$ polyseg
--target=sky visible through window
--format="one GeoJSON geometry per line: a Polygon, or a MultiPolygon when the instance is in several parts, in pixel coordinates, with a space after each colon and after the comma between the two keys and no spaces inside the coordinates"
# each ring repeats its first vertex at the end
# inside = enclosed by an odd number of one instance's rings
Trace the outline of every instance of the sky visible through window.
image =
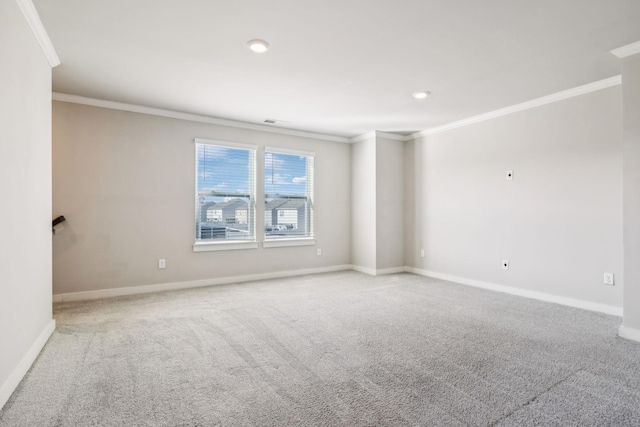
{"type": "Polygon", "coordinates": [[[269,195],[292,196],[306,196],[307,174],[307,164],[306,157],[298,155],[265,152],[265,194],[269,195]]]}
{"type": "MultiPolygon", "coordinates": [[[[225,201],[233,198],[233,194],[242,195],[249,195],[250,162],[248,150],[206,145],[199,145],[197,152],[198,170],[197,189],[198,193],[209,193],[214,192],[223,194],[216,197],[206,196],[207,201],[225,201]]],[[[265,171],[264,182],[266,194],[286,196],[306,196],[307,164],[305,156],[266,152],[265,157],[265,171]]]]}
{"type": "Polygon", "coordinates": [[[197,152],[198,171],[197,188],[198,193],[208,193],[215,192],[229,195],[216,197],[207,196],[207,201],[213,201],[217,202],[224,201],[231,199],[233,194],[248,195],[250,191],[249,187],[250,169],[251,165],[249,160],[250,150],[204,145],[199,145],[197,152]]]}

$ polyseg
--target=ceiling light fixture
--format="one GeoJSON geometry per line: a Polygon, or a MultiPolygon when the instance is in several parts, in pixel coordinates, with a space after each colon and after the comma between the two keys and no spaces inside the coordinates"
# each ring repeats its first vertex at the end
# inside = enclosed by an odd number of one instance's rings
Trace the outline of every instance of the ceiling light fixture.
{"type": "Polygon", "coordinates": [[[247,44],[250,50],[251,49],[253,52],[258,53],[263,53],[269,50],[270,49],[270,45],[266,41],[258,39],[252,39],[254,40],[250,40],[247,44]]]}
{"type": "Polygon", "coordinates": [[[424,99],[428,97],[431,93],[427,91],[420,91],[413,93],[412,96],[417,99],[424,99]]]}

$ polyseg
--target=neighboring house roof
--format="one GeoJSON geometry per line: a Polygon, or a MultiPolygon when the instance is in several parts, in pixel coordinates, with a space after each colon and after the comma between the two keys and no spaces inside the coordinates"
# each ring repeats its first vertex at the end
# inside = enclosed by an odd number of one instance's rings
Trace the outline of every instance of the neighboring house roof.
{"type": "Polygon", "coordinates": [[[287,201],[286,199],[274,199],[265,203],[265,211],[272,210],[288,202],[287,201]]]}
{"type": "Polygon", "coordinates": [[[240,199],[234,199],[227,201],[218,203],[211,207],[207,208],[208,210],[214,208],[215,210],[224,209],[246,209],[248,203],[240,199]]]}
{"type": "Polygon", "coordinates": [[[298,199],[294,199],[296,200],[289,200],[285,203],[281,205],[276,208],[277,210],[281,210],[298,209],[302,207],[305,207],[306,203],[306,200],[298,199]]]}

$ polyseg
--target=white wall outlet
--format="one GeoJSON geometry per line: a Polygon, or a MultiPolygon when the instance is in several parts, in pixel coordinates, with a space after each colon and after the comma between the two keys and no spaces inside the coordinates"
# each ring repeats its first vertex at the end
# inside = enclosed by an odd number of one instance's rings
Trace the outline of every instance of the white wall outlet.
{"type": "Polygon", "coordinates": [[[423,249],[422,250],[421,248],[420,255],[423,259],[425,256],[425,250],[423,249]]]}
{"type": "Polygon", "coordinates": [[[604,276],[604,284],[607,285],[614,286],[614,274],[612,273],[606,273],[605,271],[604,276]]]}
{"type": "Polygon", "coordinates": [[[507,172],[506,170],[506,180],[513,180],[513,172],[512,170],[508,170],[507,172]]]}
{"type": "Polygon", "coordinates": [[[507,260],[502,260],[502,269],[507,270],[509,269],[509,261],[507,260]]]}
{"type": "Polygon", "coordinates": [[[165,269],[166,267],[166,260],[164,259],[159,259],[158,264],[158,268],[161,269],[165,269]]]}
{"type": "Polygon", "coordinates": [[[317,248],[317,256],[321,256],[322,254],[322,250],[321,248],[317,248]]]}

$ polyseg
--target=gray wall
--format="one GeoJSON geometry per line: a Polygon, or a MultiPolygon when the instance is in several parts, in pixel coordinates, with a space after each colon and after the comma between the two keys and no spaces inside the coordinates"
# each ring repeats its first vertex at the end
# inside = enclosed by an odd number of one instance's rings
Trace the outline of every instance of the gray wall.
{"type": "MultiPolygon", "coordinates": [[[[442,274],[578,299],[622,308],[622,100],[620,87],[614,87],[403,143],[376,136],[352,145],[224,127],[60,102],[54,103],[54,213],[67,215],[69,231],[54,240],[54,294],[216,278],[308,268],[352,264],[373,270],[407,266],[442,274]],[[304,247],[193,253],[193,137],[199,137],[316,151],[316,247],[304,247]],[[604,271],[616,274],[616,286],[608,287],[602,284],[604,271]],[[167,270],[157,270],[157,258],[167,258],[167,270]],[[506,182],[505,170],[514,170],[515,180],[506,182]],[[501,259],[510,260],[510,271],[501,270],[501,259]],[[323,257],[316,257],[315,248],[322,247],[323,257]]],[[[259,161],[258,185],[261,189],[262,165],[259,161]]],[[[258,230],[265,219],[258,215],[258,230]]]]}
{"type": "Polygon", "coordinates": [[[494,119],[424,137],[406,146],[406,190],[407,208],[406,257],[408,265],[428,271],[619,307],[622,303],[622,111],[621,88],[617,86],[494,119]],[[617,284],[613,287],[603,286],[603,272],[615,272],[617,284]],[[501,270],[502,259],[510,260],[510,271],[501,270]],[[514,181],[505,181],[506,170],[514,170],[514,181]],[[425,258],[419,256],[420,248],[425,250],[425,258]]]}
{"type": "Polygon", "coordinates": [[[0,216],[2,235],[0,239],[0,407],[5,402],[1,401],[12,387],[7,381],[29,350],[52,320],[51,297],[51,88],[51,68],[15,1],[0,0],[0,51],[3,57],[0,72],[0,191],[2,197],[0,216]]]}
{"type": "MultiPolygon", "coordinates": [[[[54,240],[53,256],[54,294],[197,280],[350,264],[351,231],[350,148],[348,144],[233,128],[54,101],[53,114],[53,174],[54,214],[64,214],[69,228],[54,240]],[[314,225],[317,244],[313,246],[207,252],[193,253],[195,153],[193,139],[196,137],[315,152],[315,202],[314,225]],[[158,270],[158,258],[166,258],[167,269],[158,270]],[[316,256],[316,248],[322,248],[322,256],[316,256]]],[[[263,171],[263,152],[259,150],[257,189],[262,189],[263,171]]],[[[257,228],[262,230],[264,215],[257,215],[257,228]]],[[[263,203],[260,196],[256,203],[263,203]]]]}
{"type": "Polygon", "coordinates": [[[376,269],[376,193],[376,137],[352,144],[351,149],[351,172],[352,206],[351,216],[352,240],[351,262],[355,265],[374,270],[376,269]]]}
{"type": "Polygon", "coordinates": [[[404,142],[378,137],[376,141],[376,204],[376,247],[377,251],[376,258],[378,270],[401,267],[405,266],[404,246],[404,142]]]}
{"type": "Polygon", "coordinates": [[[624,327],[634,329],[640,340],[640,295],[640,233],[640,53],[623,60],[623,71],[624,133],[624,253],[625,260],[624,265],[626,279],[624,293],[624,327]]]}

